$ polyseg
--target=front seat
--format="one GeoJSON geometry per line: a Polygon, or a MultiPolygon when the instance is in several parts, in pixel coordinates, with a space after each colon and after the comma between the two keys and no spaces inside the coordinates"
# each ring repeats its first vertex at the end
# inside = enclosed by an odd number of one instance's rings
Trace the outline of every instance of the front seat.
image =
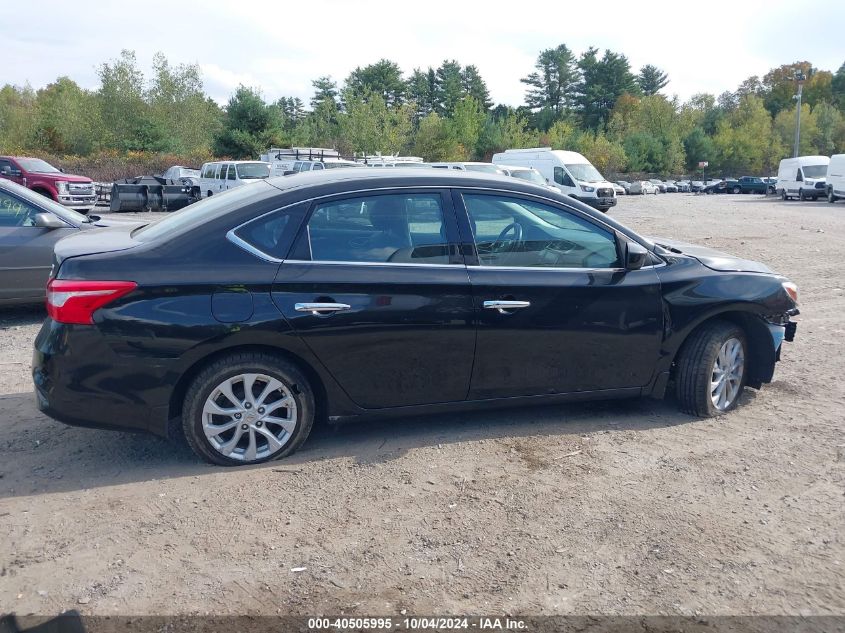
{"type": "Polygon", "coordinates": [[[395,197],[386,197],[368,204],[370,222],[377,232],[371,237],[368,243],[368,250],[372,261],[389,261],[399,250],[412,248],[412,244],[407,214],[405,208],[404,201],[395,197]]]}

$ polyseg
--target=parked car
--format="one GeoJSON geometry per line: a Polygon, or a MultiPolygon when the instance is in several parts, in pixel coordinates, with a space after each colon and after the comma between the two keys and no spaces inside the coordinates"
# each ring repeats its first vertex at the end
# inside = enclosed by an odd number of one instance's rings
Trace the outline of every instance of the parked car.
{"type": "Polygon", "coordinates": [[[780,161],[778,174],[777,191],[781,196],[782,200],[788,200],[796,196],[802,201],[808,199],[817,200],[819,196],[826,195],[826,184],[825,180],[830,158],[825,156],[801,156],[803,157],[787,158],[780,161]]]}
{"type": "Polygon", "coordinates": [[[691,182],[688,180],[680,180],[675,182],[675,184],[678,189],[678,192],[682,192],[687,193],[691,191],[691,182]]]}
{"type": "Polygon", "coordinates": [[[649,182],[650,182],[656,187],[657,187],[659,193],[666,193],[666,186],[664,182],[658,179],[650,179],[649,182]]]}
{"type": "Polygon", "coordinates": [[[766,194],[769,188],[769,184],[760,177],[743,176],[738,179],[727,180],[726,184],[727,190],[731,193],[735,194],[748,193],[766,194]]]}
{"type": "Polygon", "coordinates": [[[438,169],[452,169],[462,171],[471,171],[495,174],[503,175],[507,175],[507,172],[499,166],[491,163],[477,162],[436,162],[428,164],[430,167],[438,169]]]}
{"type": "Polygon", "coordinates": [[[93,181],[87,177],[66,173],[41,159],[28,157],[0,156],[0,179],[6,179],[28,188],[67,207],[87,214],[96,204],[97,199],[93,181]]]}
{"type": "Polygon", "coordinates": [[[667,193],[675,193],[679,191],[678,186],[672,181],[668,180],[664,181],[665,191],[667,193]]]}
{"type": "Polygon", "coordinates": [[[200,170],[181,166],[172,166],[165,171],[161,177],[166,180],[174,184],[181,184],[187,186],[199,186],[200,170]]]}
{"type": "Polygon", "coordinates": [[[630,192],[631,183],[627,181],[621,180],[614,183],[621,187],[627,196],[630,192]]]}
{"type": "Polygon", "coordinates": [[[709,180],[704,184],[703,192],[707,194],[727,193],[728,189],[727,185],[727,181],[722,179],[712,179],[714,180],[709,180]]]}
{"type": "Polygon", "coordinates": [[[826,175],[826,189],[828,202],[833,203],[839,199],[845,199],[845,154],[838,154],[831,156],[826,175]]]}
{"type": "Polygon", "coordinates": [[[605,212],[618,203],[613,187],[584,156],[576,152],[557,150],[546,148],[530,148],[528,149],[510,149],[493,155],[492,162],[496,165],[504,167],[513,166],[531,167],[537,169],[549,182],[563,193],[605,212]]]}
{"type": "Polygon", "coordinates": [[[617,183],[611,183],[612,186],[616,195],[618,196],[622,195],[626,195],[627,193],[626,189],[621,185],[617,183]]]}
{"type": "Polygon", "coordinates": [[[264,153],[260,155],[260,161],[270,163],[272,176],[288,175],[306,171],[318,171],[326,169],[356,167],[363,167],[363,164],[342,158],[337,150],[328,148],[295,147],[293,148],[271,148],[264,153]]]}
{"type": "Polygon", "coordinates": [[[81,231],[56,243],[54,271],[47,287],[47,317],[36,339],[32,369],[38,407],[49,416],[69,424],[139,430],[170,437],[182,433],[199,456],[222,466],[255,463],[289,455],[305,441],[319,412],[333,420],[488,406],[615,397],[664,396],[671,381],[682,410],[701,416],[719,415],[736,407],[745,386],[758,388],[772,379],[783,341],[794,338],[798,288],[763,265],[697,246],[647,239],[570,197],[512,178],[446,170],[338,170],[321,174],[297,174],[219,194],[136,230],[81,231]]]}
{"type": "Polygon", "coordinates": [[[629,193],[632,195],[641,194],[657,194],[659,190],[658,187],[649,181],[633,181],[629,189],[629,193]]]}
{"type": "Polygon", "coordinates": [[[518,179],[527,181],[557,192],[557,188],[550,185],[536,169],[514,166],[500,169],[504,174],[518,179]]]}
{"type": "Polygon", "coordinates": [[[268,178],[270,174],[270,164],[262,161],[215,161],[202,164],[200,180],[200,196],[204,198],[251,183],[268,178]]]}
{"type": "Polygon", "coordinates": [[[706,186],[703,181],[692,181],[690,184],[690,191],[694,193],[698,193],[702,192],[706,186]]]}
{"type": "Polygon", "coordinates": [[[86,216],[70,209],[17,183],[0,179],[0,305],[32,303],[43,301],[45,297],[45,288],[51,268],[54,244],[61,238],[91,228],[116,224],[120,221],[111,220],[107,222],[94,215],[86,216]]]}

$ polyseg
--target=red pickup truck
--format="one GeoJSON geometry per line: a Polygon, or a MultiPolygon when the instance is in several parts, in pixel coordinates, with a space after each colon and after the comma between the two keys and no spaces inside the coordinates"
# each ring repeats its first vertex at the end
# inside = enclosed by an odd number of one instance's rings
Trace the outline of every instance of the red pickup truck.
{"type": "Polygon", "coordinates": [[[90,178],[65,173],[41,159],[24,157],[0,156],[0,177],[11,180],[41,194],[46,196],[63,205],[83,213],[88,213],[94,206],[96,202],[96,195],[93,182],[90,178]]]}

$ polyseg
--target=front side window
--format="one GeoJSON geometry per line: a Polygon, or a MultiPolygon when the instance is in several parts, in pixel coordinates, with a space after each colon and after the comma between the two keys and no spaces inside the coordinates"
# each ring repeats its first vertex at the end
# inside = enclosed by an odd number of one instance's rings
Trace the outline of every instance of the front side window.
{"type": "Polygon", "coordinates": [[[14,227],[35,226],[35,216],[40,210],[24,201],[12,196],[4,191],[0,191],[0,227],[14,227]]]}
{"type": "Polygon", "coordinates": [[[214,164],[210,164],[205,167],[202,176],[204,178],[214,178],[214,174],[215,166],[214,164]]]}
{"type": "Polygon", "coordinates": [[[803,178],[801,169],[800,167],[797,171],[796,180],[797,181],[803,181],[803,178]]]}
{"type": "Polygon", "coordinates": [[[480,266],[580,268],[615,268],[620,266],[614,233],[557,207],[521,198],[483,194],[464,194],[463,198],[469,215],[480,266]]]}
{"type": "Polygon", "coordinates": [[[554,170],[554,179],[556,183],[564,186],[571,187],[575,187],[574,183],[568,173],[561,167],[555,165],[554,170]]]}
{"type": "Polygon", "coordinates": [[[221,167],[217,177],[221,180],[225,180],[226,178],[227,170],[230,166],[227,164],[225,164],[221,166],[221,167]]]}
{"type": "Polygon", "coordinates": [[[382,263],[394,263],[449,264],[449,255],[440,194],[398,194],[358,197],[322,203],[317,206],[308,223],[308,235],[312,260],[382,263]]]}

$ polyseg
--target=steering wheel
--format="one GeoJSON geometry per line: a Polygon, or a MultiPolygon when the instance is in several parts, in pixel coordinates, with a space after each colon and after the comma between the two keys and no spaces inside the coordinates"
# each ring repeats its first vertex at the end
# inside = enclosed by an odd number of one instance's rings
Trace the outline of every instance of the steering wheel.
{"type": "Polygon", "coordinates": [[[496,239],[491,244],[490,251],[494,253],[504,253],[513,252],[523,240],[523,231],[522,227],[519,223],[513,222],[504,228],[496,239]],[[512,231],[513,237],[508,240],[508,236],[512,231]]]}

